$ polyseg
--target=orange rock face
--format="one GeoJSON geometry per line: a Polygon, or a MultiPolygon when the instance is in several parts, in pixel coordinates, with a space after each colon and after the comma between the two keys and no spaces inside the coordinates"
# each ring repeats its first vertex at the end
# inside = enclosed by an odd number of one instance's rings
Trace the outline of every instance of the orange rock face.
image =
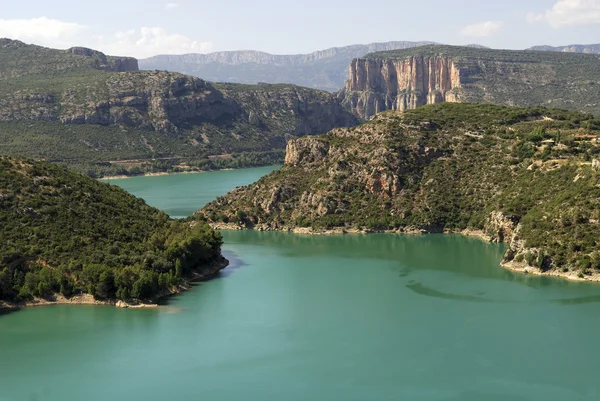
{"type": "Polygon", "coordinates": [[[444,102],[459,102],[458,90],[461,86],[461,73],[452,60],[444,57],[432,57],[415,56],[400,60],[388,59],[354,59],[350,66],[349,79],[343,92],[345,106],[351,110],[356,116],[366,119],[379,112],[387,110],[401,110],[412,109],[423,105],[444,102]]]}

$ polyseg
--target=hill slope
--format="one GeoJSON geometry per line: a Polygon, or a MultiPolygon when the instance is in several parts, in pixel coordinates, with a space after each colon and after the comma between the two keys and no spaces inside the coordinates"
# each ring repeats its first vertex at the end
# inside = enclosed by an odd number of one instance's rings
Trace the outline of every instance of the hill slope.
{"type": "Polygon", "coordinates": [[[148,70],[165,70],[178,72],[199,77],[211,81],[255,84],[260,82],[277,83],[290,83],[302,86],[330,91],[336,91],[342,88],[347,77],[347,69],[350,62],[353,58],[360,57],[372,52],[407,48],[429,44],[433,42],[417,42],[395,41],[394,42],[374,43],[367,45],[355,45],[332,48],[307,54],[291,55],[277,55],[256,51],[234,51],[205,54],[170,55],[162,55],[140,60],[140,68],[148,70]]]}
{"type": "Polygon", "coordinates": [[[550,52],[496,50],[449,46],[424,46],[418,48],[388,52],[374,53],[352,61],[350,69],[350,78],[340,96],[344,105],[356,115],[366,120],[381,111],[412,109],[421,105],[445,102],[481,102],[512,106],[537,106],[541,105],[600,114],[600,58],[596,55],[550,52]]]}
{"type": "Polygon", "coordinates": [[[586,277],[600,268],[600,172],[600,162],[592,161],[600,152],[597,142],[591,140],[600,134],[600,122],[587,115],[557,110],[512,108],[488,105],[456,104],[447,103],[408,111],[382,113],[366,124],[350,129],[337,129],[322,136],[294,140],[288,143],[285,166],[254,184],[235,190],[205,207],[196,216],[222,227],[319,232],[330,230],[364,230],[410,232],[431,232],[479,230],[494,240],[507,242],[509,246],[505,261],[518,268],[586,277]]]}
{"type": "MultiPolygon", "coordinates": [[[[77,167],[84,172],[88,170],[115,173],[118,167],[106,162],[136,159],[141,160],[160,159],[153,166],[166,169],[185,163],[204,169],[208,156],[255,151],[254,163],[283,153],[288,138],[323,133],[337,126],[350,126],[356,123],[356,118],[343,109],[336,98],[329,93],[290,85],[214,85],[203,80],[176,73],[153,71],[121,71],[105,65],[121,66],[127,64],[88,49],[56,50],[26,45],[19,42],[3,40],[0,49],[0,65],[7,68],[0,75],[0,153],[43,158],[77,167]]],[[[236,160],[226,159],[236,167],[236,160]]]]}
{"type": "Polygon", "coordinates": [[[225,265],[220,250],[222,241],[220,235],[201,222],[194,226],[170,219],[165,213],[148,206],[141,200],[116,187],[71,172],[49,163],[0,156],[0,236],[2,243],[0,250],[0,301],[17,302],[29,301],[35,297],[50,298],[59,293],[67,298],[82,293],[92,294],[99,299],[152,299],[173,291],[184,278],[196,273],[204,275],[214,273],[225,265]]]}

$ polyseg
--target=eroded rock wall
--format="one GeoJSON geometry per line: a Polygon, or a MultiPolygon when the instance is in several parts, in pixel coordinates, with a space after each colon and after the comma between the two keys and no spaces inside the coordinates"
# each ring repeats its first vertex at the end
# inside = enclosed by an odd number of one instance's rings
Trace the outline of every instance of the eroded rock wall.
{"type": "Polygon", "coordinates": [[[354,59],[350,66],[350,77],[340,95],[344,106],[357,116],[363,119],[367,119],[380,112],[388,110],[401,110],[412,109],[423,105],[444,102],[459,102],[459,90],[461,86],[461,71],[451,59],[443,57],[435,57],[414,56],[404,59],[354,59]]]}

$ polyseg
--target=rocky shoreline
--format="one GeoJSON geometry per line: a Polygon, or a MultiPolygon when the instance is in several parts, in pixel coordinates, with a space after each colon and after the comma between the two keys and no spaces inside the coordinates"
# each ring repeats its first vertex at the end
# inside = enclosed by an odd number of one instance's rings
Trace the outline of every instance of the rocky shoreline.
{"type": "Polygon", "coordinates": [[[513,261],[506,262],[502,261],[501,266],[506,269],[518,273],[529,275],[552,277],[561,278],[571,281],[584,282],[600,282],[600,273],[592,273],[587,275],[580,276],[577,272],[573,271],[561,272],[563,271],[547,271],[545,272],[533,267],[527,265],[526,263],[513,261]]]}
{"type": "MultiPolygon", "coordinates": [[[[374,234],[423,235],[432,234],[435,232],[413,228],[406,228],[398,230],[376,230],[349,228],[340,228],[325,230],[309,228],[290,228],[276,229],[269,227],[256,226],[253,230],[260,231],[272,231],[287,232],[295,234],[316,235],[334,235],[357,234],[374,234]]],[[[523,262],[518,262],[514,261],[502,261],[500,266],[515,273],[528,274],[539,276],[553,277],[565,279],[570,281],[587,282],[600,282],[600,273],[593,273],[582,277],[576,271],[569,271],[565,272],[552,270],[553,271],[542,271],[536,268],[529,266],[523,262]]],[[[486,233],[482,230],[468,229],[463,230],[445,230],[440,234],[453,234],[476,238],[489,243],[494,242],[494,238],[486,233]]],[[[216,230],[236,231],[247,230],[245,228],[233,223],[210,223],[211,227],[216,230]]]]}
{"type": "Polygon", "coordinates": [[[139,177],[148,177],[165,176],[169,175],[192,174],[197,174],[204,173],[207,171],[202,171],[188,171],[168,173],[169,172],[146,173],[138,175],[134,175],[128,176],[129,175],[108,176],[97,179],[101,181],[108,180],[117,180],[134,178],[139,177]]]}
{"type": "Polygon", "coordinates": [[[189,277],[181,281],[179,285],[173,287],[168,290],[158,294],[154,299],[145,301],[129,302],[114,299],[104,300],[97,300],[90,294],[82,294],[67,298],[60,294],[54,294],[51,299],[35,298],[31,301],[18,303],[13,303],[0,301],[0,310],[18,310],[23,308],[47,306],[58,305],[84,305],[111,306],[124,309],[150,309],[159,307],[158,301],[183,292],[192,288],[192,283],[196,282],[209,280],[215,277],[224,269],[229,265],[229,261],[225,258],[211,266],[209,270],[201,272],[196,272],[189,277]]]}

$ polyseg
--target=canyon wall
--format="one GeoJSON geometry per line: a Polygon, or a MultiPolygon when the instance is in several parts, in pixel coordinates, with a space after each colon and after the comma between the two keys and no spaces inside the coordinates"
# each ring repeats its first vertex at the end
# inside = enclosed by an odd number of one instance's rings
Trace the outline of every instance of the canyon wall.
{"type": "Polygon", "coordinates": [[[367,119],[380,112],[388,110],[400,110],[413,109],[419,106],[444,102],[458,102],[461,83],[461,71],[452,60],[444,57],[432,57],[414,56],[404,59],[382,59],[370,58],[353,60],[350,66],[350,77],[341,93],[343,105],[357,116],[363,119],[367,119]]]}
{"type": "Polygon", "coordinates": [[[508,106],[562,108],[600,115],[600,104],[597,100],[600,95],[600,57],[590,54],[532,51],[499,50],[449,46],[423,46],[417,48],[394,51],[374,53],[352,61],[349,70],[349,78],[343,90],[337,94],[344,106],[356,116],[365,120],[382,111],[413,109],[423,105],[447,102],[489,103],[508,106]]]}

